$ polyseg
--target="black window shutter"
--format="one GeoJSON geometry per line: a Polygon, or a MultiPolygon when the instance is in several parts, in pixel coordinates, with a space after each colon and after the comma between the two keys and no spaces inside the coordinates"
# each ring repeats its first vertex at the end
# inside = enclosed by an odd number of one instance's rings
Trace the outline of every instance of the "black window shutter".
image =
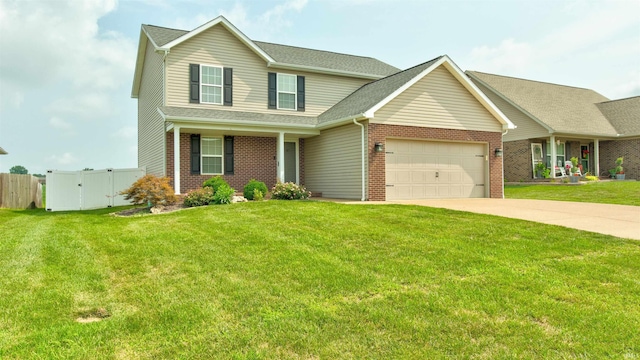
{"type": "Polygon", "coordinates": [[[224,94],[224,98],[223,102],[224,106],[232,106],[233,95],[232,94],[233,69],[231,68],[223,68],[224,76],[224,88],[223,92],[224,94]]]}
{"type": "Polygon", "coordinates": [[[268,108],[271,109],[276,109],[276,103],[277,95],[276,97],[277,87],[277,74],[275,73],[270,73],[272,72],[268,73],[268,108]]]}
{"type": "Polygon", "coordinates": [[[189,82],[190,90],[190,100],[189,98],[190,103],[200,103],[200,76],[199,72],[200,68],[199,64],[189,64],[190,72],[190,78],[189,82]]]}
{"type": "Polygon", "coordinates": [[[191,172],[193,174],[200,174],[200,134],[192,134],[190,138],[191,143],[190,146],[190,150],[191,172]]]}
{"type": "Polygon", "coordinates": [[[224,136],[224,171],[225,175],[234,175],[234,136],[224,136]]]}
{"type": "Polygon", "coordinates": [[[303,76],[297,76],[297,111],[301,111],[304,112],[305,110],[305,77],[303,76]]]}

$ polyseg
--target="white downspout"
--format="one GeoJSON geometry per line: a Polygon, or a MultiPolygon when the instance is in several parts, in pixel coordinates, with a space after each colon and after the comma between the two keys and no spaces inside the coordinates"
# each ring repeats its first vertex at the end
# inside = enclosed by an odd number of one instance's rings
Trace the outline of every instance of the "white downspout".
{"type": "MultiPolygon", "coordinates": [[[[502,196],[503,200],[505,198],[504,191],[504,153],[504,139],[502,142],[503,155],[501,159],[502,163],[502,171],[503,189],[502,196]]],[[[504,133],[502,133],[502,137],[504,137],[509,131],[509,129],[506,129],[504,133]]],[[[491,153],[491,150],[490,151],[491,153]]]]}
{"type": "Polygon", "coordinates": [[[366,155],[365,148],[365,132],[364,125],[356,121],[356,118],[354,118],[353,123],[361,127],[361,163],[362,193],[361,201],[366,201],[365,186],[365,153],[366,155]]]}

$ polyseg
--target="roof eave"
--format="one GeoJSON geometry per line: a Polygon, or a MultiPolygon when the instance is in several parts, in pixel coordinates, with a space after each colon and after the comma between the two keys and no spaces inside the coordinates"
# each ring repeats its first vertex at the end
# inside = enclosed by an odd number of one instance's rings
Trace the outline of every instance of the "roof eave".
{"type": "Polygon", "coordinates": [[[158,107],[157,111],[166,123],[167,121],[176,122],[185,122],[210,123],[214,120],[216,124],[227,125],[247,125],[255,127],[276,128],[288,128],[304,130],[314,130],[317,126],[314,124],[297,124],[275,123],[252,121],[240,121],[223,119],[219,118],[201,117],[175,116],[167,115],[158,107]]]}
{"type": "Polygon", "coordinates": [[[263,59],[267,62],[275,62],[275,60],[264,51],[225,18],[221,15],[214,19],[183,35],[157,49],[169,51],[172,48],[193,37],[203,32],[216,25],[221,24],[242,42],[263,59]]]}
{"type": "Polygon", "coordinates": [[[338,119],[329,121],[322,123],[318,123],[316,126],[317,129],[322,130],[342,125],[347,123],[351,123],[354,119],[357,120],[363,120],[368,118],[363,114],[356,114],[346,117],[345,117],[338,119]]]}
{"type": "Polygon", "coordinates": [[[151,41],[155,48],[155,44],[150,38],[144,29],[144,27],[141,27],[136,63],[134,72],[134,76],[131,93],[131,98],[138,98],[142,75],[143,65],[144,63],[146,50],[148,42],[151,41]]]}
{"type": "Polygon", "coordinates": [[[346,76],[367,79],[371,80],[375,80],[380,79],[388,75],[369,74],[356,72],[345,71],[309,66],[299,65],[276,62],[269,62],[266,67],[282,69],[299,70],[317,73],[332,75],[346,76]]]}

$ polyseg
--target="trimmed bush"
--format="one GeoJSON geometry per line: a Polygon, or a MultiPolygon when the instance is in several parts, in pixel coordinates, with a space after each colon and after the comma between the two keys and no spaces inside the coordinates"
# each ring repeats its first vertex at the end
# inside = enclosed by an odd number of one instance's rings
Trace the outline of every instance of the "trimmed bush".
{"type": "Polygon", "coordinates": [[[208,187],[212,189],[215,195],[216,192],[217,193],[219,188],[224,185],[229,186],[229,184],[220,176],[215,176],[210,178],[203,183],[203,188],[208,187]]]}
{"type": "Polygon", "coordinates": [[[292,200],[307,199],[311,196],[311,192],[306,190],[303,186],[300,186],[292,182],[288,182],[286,183],[277,183],[272,190],[272,199],[287,200],[292,200]]]}
{"type": "Polygon", "coordinates": [[[226,184],[222,184],[222,185],[218,187],[214,194],[214,203],[217,204],[231,204],[232,198],[235,194],[235,190],[228,185],[226,184]]]}
{"type": "Polygon", "coordinates": [[[256,201],[261,201],[264,199],[264,195],[263,192],[256,188],[253,192],[253,200],[256,201]]]}
{"type": "Polygon", "coordinates": [[[212,188],[208,187],[204,187],[204,188],[191,191],[186,194],[184,198],[184,205],[188,207],[193,207],[211,205],[214,201],[214,193],[212,188]]]}
{"type": "Polygon", "coordinates": [[[150,207],[154,207],[158,205],[169,205],[175,203],[178,199],[169,183],[170,179],[166,177],[159,178],[153,175],[146,175],[132,184],[130,188],[120,192],[120,194],[125,195],[125,200],[132,200],[136,204],[146,204],[150,207]]]}
{"type": "Polygon", "coordinates": [[[262,194],[263,196],[267,194],[268,190],[268,189],[265,183],[254,179],[252,179],[245,185],[244,189],[243,194],[246,199],[250,200],[254,200],[254,190],[259,190],[262,194]]]}

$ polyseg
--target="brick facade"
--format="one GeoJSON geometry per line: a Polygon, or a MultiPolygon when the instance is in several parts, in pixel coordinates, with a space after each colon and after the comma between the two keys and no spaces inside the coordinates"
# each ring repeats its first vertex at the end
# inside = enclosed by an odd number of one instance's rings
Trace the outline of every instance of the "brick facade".
{"type": "Polygon", "coordinates": [[[368,142],[369,166],[368,175],[369,179],[368,196],[370,201],[382,201],[386,199],[385,172],[385,152],[374,152],[375,142],[385,143],[387,137],[413,139],[476,142],[489,143],[489,178],[490,184],[489,193],[491,198],[502,198],[503,194],[502,158],[496,157],[493,153],[494,148],[502,148],[502,134],[498,132],[490,132],[418,127],[380,124],[368,124],[368,142]]]}
{"type": "MultiPolygon", "coordinates": [[[[236,191],[241,192],[250,179],[256,179],[265,183],[270,190],[275,185],[277,176],[276,156],[277,146],[277,139],[273,137],[234,136],[234,175],[223,175],[223,177],[236,191]]],[[[191,174],[190,167],[190,133],[180,133],[180,171],[181,175],[180,184],[180,192],[185,193],[191,190],[201,188],[203,182],[214,175],[191,174]]],[[[166,141],[167,145],[167,176],[173,179],[174,175],[174,150],[173,133],[167,133],[166,141]]],[[[299,164],[300,182],[304,183],[304,140],[300,138],[299,153],[299,164]]]]}
{"type": "Polygon", "coordinates": [[[516,141],[504,142],[503,146],[504,168],[504,181],[509,182],[530,181],[533,177],[531,144],[531,140],[526,139],[516,141]]]}
{"type": "Polygon", "coordinates": [[[606,171],[615,167],[615,160],[619,157],[624,157],[624,162],[623,166],[625,173],[625,179],[631,179],[640,180],[640,139],[630,139],[628,140],[601,141],[599,145],[600,151],[599,159],[600,163],[600,169],[601,173],[606,172],[606,171]]]}

